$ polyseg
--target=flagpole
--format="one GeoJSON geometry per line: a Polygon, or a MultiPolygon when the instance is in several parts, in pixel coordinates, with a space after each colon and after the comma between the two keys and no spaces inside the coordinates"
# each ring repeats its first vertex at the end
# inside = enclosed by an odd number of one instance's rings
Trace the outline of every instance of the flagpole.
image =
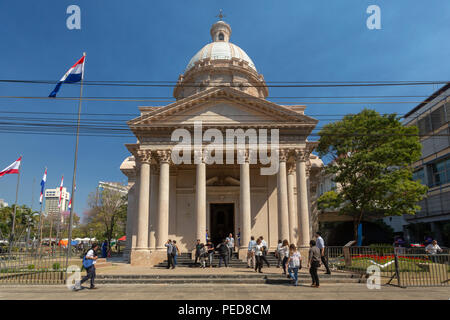
{"type": "MultiPolygon", "coordinates": [[[[44,187],[40,187],[43,188],[42,193],[42,200],[40,197],[40,203],[39,220],[39,252],[41,251],[42,233],[43,224],[42,221],[42,214],[43,204],[45,196],[45,181],[44,183],[44,187]]],[[[45,179],[46,177],[47,167],[46,166],[44,173],[45,179]]]]}
{"type": "Polygon", "coordinates": [[[15,227],[16,209],[17,209],[18,195],[20,179],[20,175],[22,163],[23,159],[21,159],[20,166],[19,166],[17,182],[16,191],[16,196],[14,208],[13,213],[12,224],[12,228],[10,237],[9,250],[9,254],[11,254],[12,250],[13,243],[14,239],[15,227]]]}
{"type": "MultiPolygon", "coordinates": [[[[69,258],[71,255],[72,229],[73,221],[74,204],[75,194],[76,179],[77,161],[78,153],[79,137],[80,123],[82,103],[82,98],[84,74],[84,67],[85,59],[83,62],[82,74],[80,86],[80,95],[78,109],[78,119],[77,124],[76,143],[75,147],[74,166],[72,183],[71,200],[71,204],[69,221],[68,236],[67,254],[66,259],[66,268],[68,265],[69,258]]],[[[83,56],[86,57],[86,52],[83,52],[83,56]]]]}

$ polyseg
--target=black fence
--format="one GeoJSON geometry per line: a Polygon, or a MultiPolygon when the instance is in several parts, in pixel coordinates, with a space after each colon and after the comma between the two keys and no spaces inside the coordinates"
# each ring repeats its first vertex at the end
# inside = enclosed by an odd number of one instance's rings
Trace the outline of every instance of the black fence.
{"type": "Polygon", "coordinates": [[[382,284],[386,284],[397,285],[403,287],[426,286],[449,286],[450,272],[450,254],[447,248],[440,253],[432,254],[427,254],[423,248],[405,248],[383,247],[327,247],[326,253],[328,258],[328,262],[330,267],[336,270],[348,271],[361,274],[362,278],[370,276],[373,269],[379,270],[379,274],[382,284]]]}
{"type": "Polygon", "coordinates": [[[64,284],[67,276],[67,266],[74,265],[81,267],[81,262],[80,255],[74,250],[69,260],[67,260],[67,250],[62,248],[54,247],[44,247],[26,251],[16,250],[9,253],[0,253],[0,285],[5,284],[64,284]]]}

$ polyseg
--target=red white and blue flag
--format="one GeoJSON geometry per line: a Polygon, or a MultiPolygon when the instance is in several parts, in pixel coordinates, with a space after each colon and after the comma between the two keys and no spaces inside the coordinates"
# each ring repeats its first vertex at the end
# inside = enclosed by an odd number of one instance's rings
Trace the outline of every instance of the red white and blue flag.
{"type": "Polygon", "coordinates": [[[41,183],[40,182],[41,186],[40,199],[40,204],[42,204],[43,200],[44,191],[45,185],[47,174],[47,168],[45,168],[45,170],[41,183]]]}
{"type": "Polygon", "coordinates": [[[60,187],[60,192],[59,199],[58,208],[61,208],[61,200],[62,196],[63,184],[63,175],[62,177],[60,187]]]}
{"type": "Polygon", "coordinates": [[[56,95],[60,88],[63,82],[64,83],[73,83],[78,82],[82,80],[84,75],[84,69],[85,55],[83,55],[64,75],[57,84],[54,89],[50,94],[49,97],[56,97],[56,95]]]}
{"type": "Polygon", "coordinates": [[[6,174],[18,174],[19,172],[22,156],[20,156],[17,160],[7,167],[1,171],[0,172],[0,177],[6,174]]]}

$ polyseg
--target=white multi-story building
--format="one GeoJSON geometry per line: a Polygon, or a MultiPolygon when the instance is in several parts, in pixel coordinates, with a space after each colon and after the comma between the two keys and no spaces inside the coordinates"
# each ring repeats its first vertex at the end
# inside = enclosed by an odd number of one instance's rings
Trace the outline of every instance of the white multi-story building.
{"type": "Polygon", "coordinates": [[[68,210],[68,206],[70,199],[70,193],[68,192],[67,191],[65,187],[62,188],[61,202],[61,206],[59,209],[58,205],[60,196],[60,188],[50,189],[46,189],[45,192],[45,213],[46,215],[53,214],[59,214],[59,212],[63,212],[68,210]]]}

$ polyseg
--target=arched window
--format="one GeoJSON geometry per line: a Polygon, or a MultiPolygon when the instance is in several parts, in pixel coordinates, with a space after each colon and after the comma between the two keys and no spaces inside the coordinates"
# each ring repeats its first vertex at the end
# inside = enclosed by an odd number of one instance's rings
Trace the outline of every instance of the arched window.
{"type": "Polygon", "coordinates": [[[218,39],[222,41],[224,40],[224,34],[223,33],[219,33],[218,39]]]}

